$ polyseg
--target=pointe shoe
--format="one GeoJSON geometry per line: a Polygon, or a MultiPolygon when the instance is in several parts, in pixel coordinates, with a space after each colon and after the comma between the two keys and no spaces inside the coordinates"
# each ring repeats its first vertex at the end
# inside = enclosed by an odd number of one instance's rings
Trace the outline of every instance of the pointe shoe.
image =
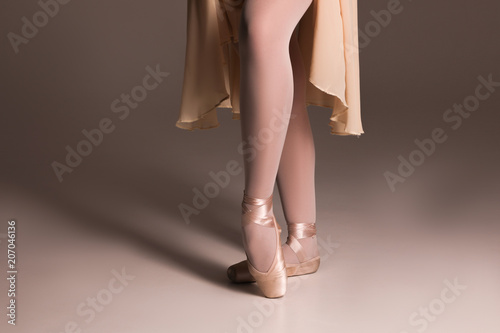
{"type": "Polygon", "coordinates": [[[258,199],[247,196],[244,190],[244,197],[242,205],[242,229],[244,234],[244,226],[253,223],[259,224],[264,227],[274,228],[276,240],[276,244],[275,255],[269,269],[265,272],[258,271],[250,262],[247,255],[247,267],[249,274],[256,282],[265,297],[272,298],[282,297],[286,292],[287,277],[285,263],[281,245],[280,244],[280,228],[272,212],[271,217],[267,217],[272,208],[272,195],[266,199],[258,199]],[[259,207],[250,210],[244,205],[245,203],[259,207]]]}
{"type": "MultiPolygon", "coordinates": [[[[306,223],[289,224],[289,235],[286,242],[298,258],[299,262],[298,264],[285,263],[288,277],[315,273],[318,269],[320,264],[320,258],[319,255],[308,260],[304,249],[298,240],[304,238],[316,236],[316,228],[314,223],[310,224],[306,223]]],[[[255,282],[255,280],[248,270],[246,259],[229,267],[227,271],[227,275],[230,280],[235,283],[246,283],[255,282]]]]}

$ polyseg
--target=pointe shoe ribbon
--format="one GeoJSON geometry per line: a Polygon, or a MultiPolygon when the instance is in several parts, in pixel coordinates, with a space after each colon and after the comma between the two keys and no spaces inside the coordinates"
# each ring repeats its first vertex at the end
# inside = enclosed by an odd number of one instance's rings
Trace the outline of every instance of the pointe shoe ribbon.
{"type": "Polygon", "coordinates": [[[286,289],[287,278],[285,262],[280,241],[280,228],[276,220],[272,211],[272,195],[265,199],[261,199],[249,197],[244,190],[244,196],[242,206],[242,227],[251,224],[258,224],[265,227],[272,227],[275,231],[276,243],[275,254],[270,267],[266,272],[261,272],[254,267],[247,258],[247,267],[250,274],[253,278],[264,295],[269,298],[275,298],[284,296],[286,289]],[[251,210],[244,204],[255,206],[255,208],[251,210]]]}
{"type": "Polygon", "coordinates": [[[299,260],[299,264],[287,264],[287,275],[290,276],[309,274],[316,272],[319,267],[321,257],[317,256],[308,259],[306,251],[298,240],[303,238],[314,237],[316,234],[316,227],[315,223],[310,224],[306,223],[295,223],[289,225],[289,234],[286,243],[293,251],[299,260]]]}
{"type": "MultiPolygon", "coordinates": [[[[316,228],[315,223],[295,223],[288,225],[289,231],[289,235],[286,242],[294,252],[299,260],[299,264],[287,264],[286,262],[287,277],[314,273],[318,270],[320,262],[320,258],[319,256],[308,259],[304,249],[298,240],[307,237],[312,237],[316,235],[316,228]]],[[[230,280],[235,283],[243,283],[256,282],[248,270],[246,259],[236,264],[231,265],[227,270],[227,275],[230,280]]]]}

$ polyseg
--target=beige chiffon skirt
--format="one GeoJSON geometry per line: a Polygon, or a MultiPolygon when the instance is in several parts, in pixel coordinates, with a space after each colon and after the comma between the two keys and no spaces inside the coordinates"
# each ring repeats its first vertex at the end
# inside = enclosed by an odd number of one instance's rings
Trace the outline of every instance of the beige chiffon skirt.
{"type": "MultiPolygon", "coordinates": [[[[232,119],[239,119],[240,112],[239,107],[239,58],[237,50],[239,20],[244,0],[188,0],[187,35],[184,76],[180,111],[176,126],[186,130],[218,128],[217,108],[232,108],[232,119]]],[[[331,109],[329,120],[330,134],[359,136],[364,133],[361,120],[360,104],[359,61],[357,14],[357,0],[314,0],[299,23],[299,42],[308,77],[306,96],[306,105],[316,105],[331,109]]]]}

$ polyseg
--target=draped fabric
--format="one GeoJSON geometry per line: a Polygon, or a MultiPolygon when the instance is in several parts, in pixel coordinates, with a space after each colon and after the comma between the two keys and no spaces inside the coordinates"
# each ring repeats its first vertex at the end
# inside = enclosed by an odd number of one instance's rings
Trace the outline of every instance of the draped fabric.
{"type": "MultiPolygon", "coordinates": [[[[180,111],[176,126],[188,130],[213,128],[220,126],[217,116],[218,108],[231,108],[233,119],[239,119],[239,78],[238,31],[241,9],[245,0],[188,0],[187,37],[184,77],[180,111]]],[[[299,22],[299,42],[308,77],[306,96],[306,105],[316,105],[331,109],[329,124],[331,134],[360,136],[363,132],[360,109],[359,57],[358,41],[357,0],[313,0],[312,4],[299,22]]]]}

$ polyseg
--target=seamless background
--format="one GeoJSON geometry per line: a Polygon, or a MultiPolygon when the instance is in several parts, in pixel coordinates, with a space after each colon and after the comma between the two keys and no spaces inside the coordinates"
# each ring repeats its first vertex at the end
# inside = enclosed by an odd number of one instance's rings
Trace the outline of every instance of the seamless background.
{"type": "MultiPolygon", "coordinates": [[[[0,6],[0,109],[0,246],[2,275],[7,278],[7,220],[17,221],[17,326],[7,325],[8,284],[5,278],[0,281],[1,332],[301,332],[306,329],[313,332],[497,332],[500,328],[495,316],[500,309],[499,218],[499,130],[500,87],[496,87],[455,130],[443,118],[448,109],[473,100],[482,76],[500,82],[498,1],[426,0],[400,2],[401,11],[382,23],[375,18],[394,1],[359,0],[359,10],[362,116],[365,133],[360,138],[329,135],[328,109],[309,106],[317,152],[317,211],[322,264],[317,274],[289,280],[289,291],[284,299],[274,302],[262,298],[254,285],[230,285],[225,276],[225,267],[244,258],[240,237],[239,217],[244,173],[235,174],[188,220],[181,215],[179,205],[193,206],[195,193],[214,181],[209,172],[222,173],[230,160],[243,165],[237,148],[240,138],[239,125],[227,109],[219,111],[220,128],[190,132],[175,127],[179,109],[184,66],[186,3],[182,1],[71,1],[56,8],[53,1],[3,1],[0,6]],[[60,182],[51,166],[54,161],[64,163],[67,145],[74,149],[85,137],[82,131],[97,129],[103,119],[110,119],[114,129],[60,182]],[[401,158],[417,157],[415,140],[430,139],[435,128],[441,128],[446,138],[392,192],[383,174],[397,171],[401,158]],[[142,84],[148,67],[169,73],[121,120],[111,104],[142,84]],[[24,21],[43,20],[39,13],[43,4],[51,5],[53,16],[15,51],[9,39],[9,33],[21,34],[24,21]],[[454,292],[454,301],[444,302],[443,291],[456,281],[465,288],[454,292]]],[[[283,228],[285,224],[276,190],[275,213],[283,228]]]]}

